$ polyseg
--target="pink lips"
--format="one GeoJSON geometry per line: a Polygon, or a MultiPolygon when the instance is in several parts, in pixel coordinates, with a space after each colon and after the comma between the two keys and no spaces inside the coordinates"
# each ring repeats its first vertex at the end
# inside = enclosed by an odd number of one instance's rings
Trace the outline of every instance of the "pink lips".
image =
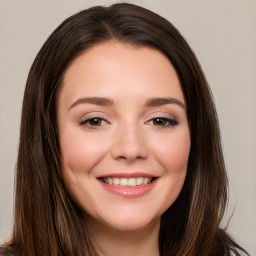
{"type": "MultiPolygon", "coordinates": [[[[98,179],[98,180],[105,190],[114,194],[127,198],[136,198],[144,196],[146,194],[151,191],[157,182],[158,179],[156,179],[150,183],[146,185],[142,185],[133,187],[116,185],[110,185],[103,182],[102,180],[98,179]]],[[[150,175],[143,173],[133,173],[119,174],[116,173],[112,174],[108,174],[107,176],[110,177],[122,177],[126,178],[135,177],[150,177],[150,175]]],[[[102,176],[102,178],[106,177],[106,176],[102,176]]]]}

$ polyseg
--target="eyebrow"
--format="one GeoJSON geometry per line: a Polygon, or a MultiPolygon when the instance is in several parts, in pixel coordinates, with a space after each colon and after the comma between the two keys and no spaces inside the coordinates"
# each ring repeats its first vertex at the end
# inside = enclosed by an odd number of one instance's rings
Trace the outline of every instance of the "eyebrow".
{"type": "Polygon", "coordinates": [[[166,97],[164,98],[151,98],[147,99],[146,104],[146,106],[154,107],[155,106],[160,106],[168,104],[176,104],[185,109],[185,104],[175,98],[166,97]]]}
{"type": "MultiPolygon", "coordinates": [[[[69,110],[75,106],[81,104],[85,104],[85,103],[98,105],[101,106],[114,106],[115,104],[115,103],[112,99],[108,98],[98,97],[87,97],[85,98],[80,98],[73,103],[69,108],[69,110]]],[[[146,100],[146,104],[145,105],[150,107],[159,106],[170,104],[176,104],[183,108],[185,108],[185,104],[175,98],[165,97],[163,98],[150,98],[146,100]]]]}
{"type": "Polygon", "coordinates": [[[92,104],[103,106],[111,106],[115,105],[113,100],[108,98],[96,97],[87,97],[85,98],[80,98],[73,103],[70,107],[69,110],[75,106],[81,104],[87,103],[92,104]]]}

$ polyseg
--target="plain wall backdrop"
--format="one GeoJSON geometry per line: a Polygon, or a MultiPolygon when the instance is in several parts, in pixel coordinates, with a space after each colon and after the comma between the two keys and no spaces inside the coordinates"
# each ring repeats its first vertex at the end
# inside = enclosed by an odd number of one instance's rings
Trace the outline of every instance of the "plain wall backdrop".
{"type": "MultiPolygon", "coordinates": [[[[150,0],[125,1],[146,7],[168,19],[179,29],[195,52],[203,68],[214,95],[220,122],[224,152],[230,183],[230,198],[229,205],[223,225],[227,222],[233,211],[233,216],[230,221],[228,230],[239,243],[248,250],[251,255],[256,255],[256,99],[256,0],[240,0],[150,0]]],[[[81,10],[94,5],[109,5],[119,1],[75,0],[40,0],[0,0],[0,244],[10,236],[13,214],[13,200],[14,174],[18,143],[22,99],[27,75],[33,59],[48,36],[65,18],[81,10]]]]}

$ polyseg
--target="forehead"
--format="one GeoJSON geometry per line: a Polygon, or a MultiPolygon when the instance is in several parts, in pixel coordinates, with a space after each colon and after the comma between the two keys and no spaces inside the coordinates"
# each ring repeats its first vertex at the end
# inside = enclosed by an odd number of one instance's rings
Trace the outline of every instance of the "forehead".
{"type": "Polygon", "coordinates": [[[144,97],[147,92],[149,97],[159,96],[160,97],[167,96],[174,96],[184,101],[178,77],[174,67],[166,56],[158,50],[147,47],[137,47],[127,44],[111,41],[94,46],[79,55],[71,64],[64,74],[62,89],[60,94],[66,94],[70,97],[78,97],[78,94],[85,94],[88,96],[100,96],[113,97],[121,92],[125,95],[138,95],[144,97]]]}

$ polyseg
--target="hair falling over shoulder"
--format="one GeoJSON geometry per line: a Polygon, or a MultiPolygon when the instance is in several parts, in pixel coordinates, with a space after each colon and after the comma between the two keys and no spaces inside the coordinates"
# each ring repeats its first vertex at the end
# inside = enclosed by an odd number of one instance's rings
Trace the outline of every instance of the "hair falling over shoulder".
{"type": "Polygon", "coordinates": [[[96,6],[80,12],[66,19],[50,36],[37,55],[29,73],[24,95],[21,123],[20,138],[16,174],[16,189],[14,223],[12,237],[5,247],[18,256],[98,256],[96,245],[86,224],[87,214],[75,204],[66,191],[61,175],[60,155],[56,117],[56,96],[62,84],[62,78],[66,69],[77,56],[94,45],[104,42],[114,40],[130,44],[138,47],[143,46],[154,48],[164,53],[169,59],[176,70],[181,84],[187,107],[187,114],[191,138],[191,148],[186,179],[181,193],[176,201],[162,216],[159,240],[160,256],[200,256],[241,255],[244,250],[229,236],[225,230],[219,227],[226,207],[228,182],[223,158],[217,117],[211,93],[204,75],[195,55],[177,29],[169,22],[155,13],[141,7],[130,4],[116,4],[109,7],[96,6]]]}

